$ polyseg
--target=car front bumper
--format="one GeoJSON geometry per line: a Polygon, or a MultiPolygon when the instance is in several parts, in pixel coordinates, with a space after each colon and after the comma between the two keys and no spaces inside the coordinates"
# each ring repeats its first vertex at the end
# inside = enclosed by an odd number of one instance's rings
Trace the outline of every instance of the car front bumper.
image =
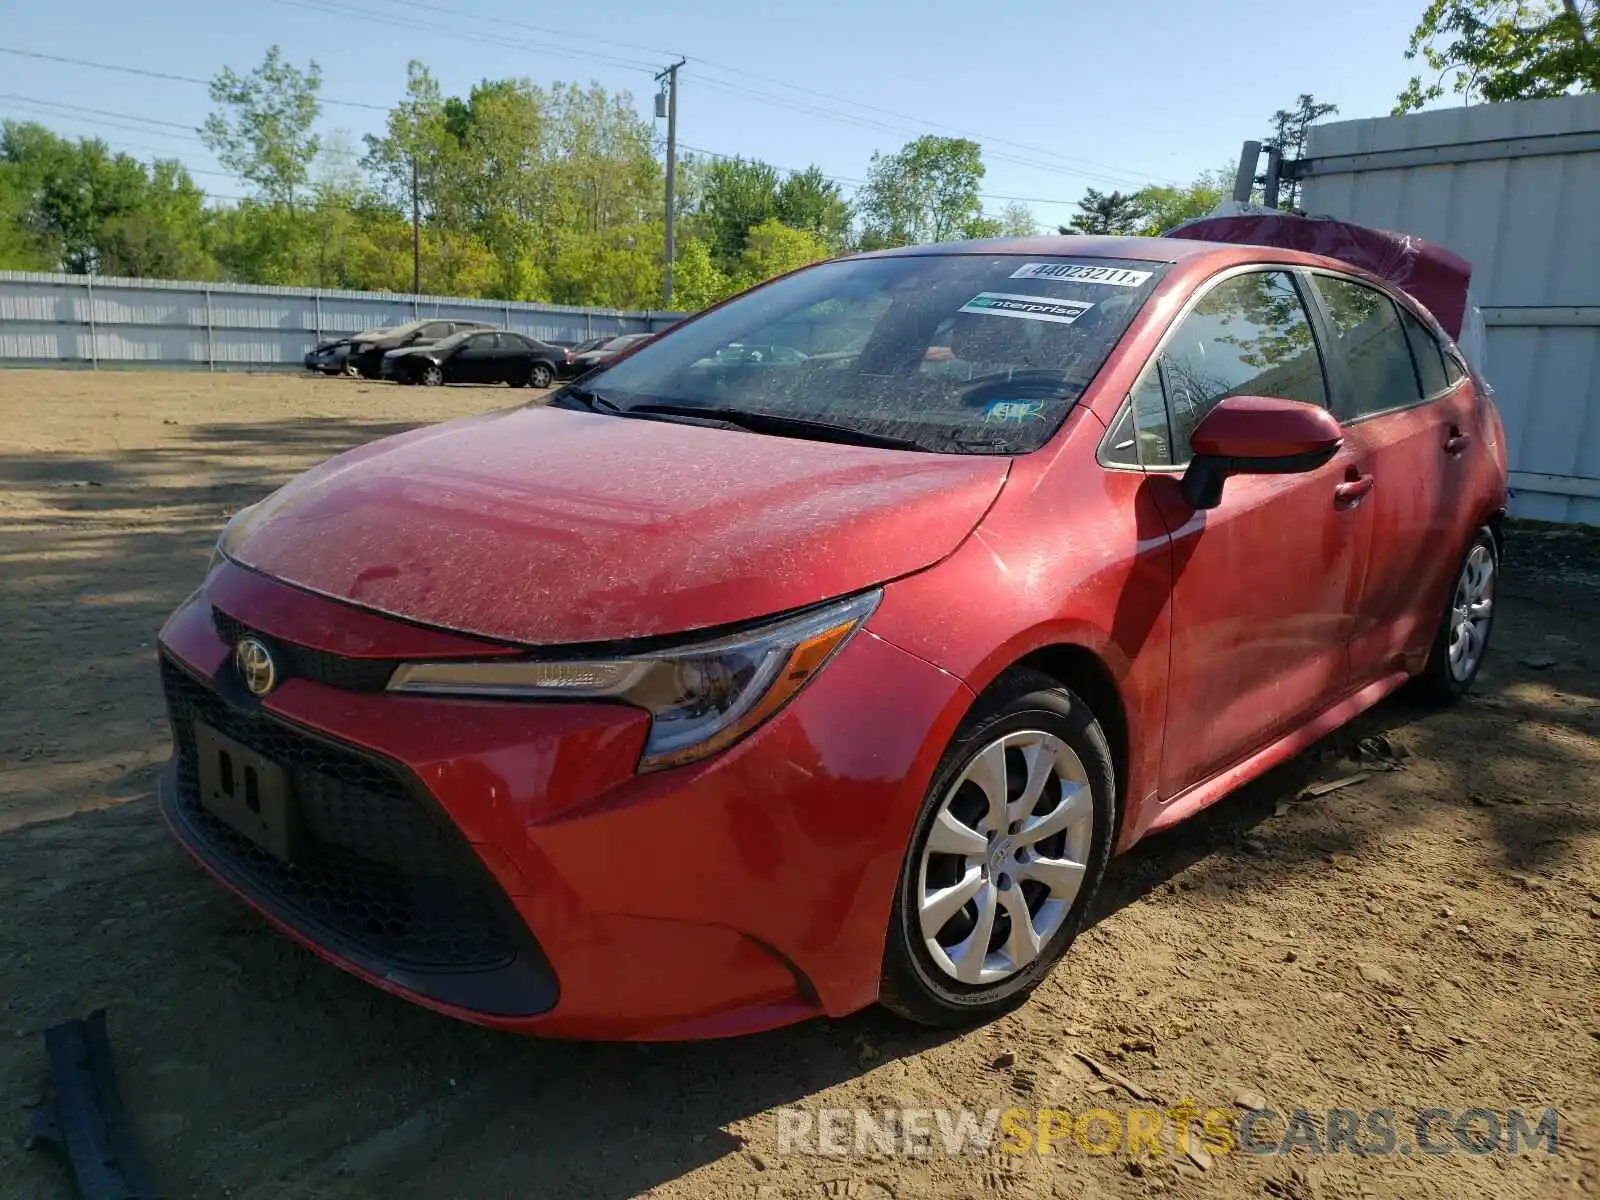
{"type": "Polygon", "coordinates": [[[498,702],[406,696],[371,689],[374,645],[413,655],[415,638],[452,639],[313,596],[225,563],[166,623],[159,642],[175,752],[162,778],[162,811],[175,836],[207,869],[291,936],[347,970],[418,1003],[476,1022],[556,1037],[665,1040],[735,1035],[857,1009],[875,1001],[892,897],[916,810],[942,750],[972,697],[961,682],[863,630],[793,702],[743,743],[699,764],[639,776],[635,768],[649,718],[623,705],[498,702]],[[285,865],[234,832],[197,804],[193,730],[197,718],[288,768],[304,847],[285,865]],[[285,654],[290,676],[262,700],[249,697],[232,665],[231,642],[247,629],[285,654]]]}

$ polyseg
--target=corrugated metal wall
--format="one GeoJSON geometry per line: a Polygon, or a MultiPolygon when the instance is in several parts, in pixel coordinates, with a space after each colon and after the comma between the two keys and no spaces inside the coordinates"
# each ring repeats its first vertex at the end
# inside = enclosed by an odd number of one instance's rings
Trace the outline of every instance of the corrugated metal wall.
{"type": "Polygon", "coordinates": [[[1472,290],[1484,314],[1488,337],[1487,372],[1507,426],[1515,514],[1530,518],[1600,524],[1600,95],[1452,108],[1400,117],[1337,122],[1311,129],[1301,203],[1306,212],[1417,235],[1460,254],[1473,264],[1472,290]]]}
{"type": "Polygon", "coordinates": [[[570,343],[604,335],[656,331],[680,319],[676,314],[603,310],[458,298],[110,278],[0,271],[0,365],[135,365],[221,369],[299,367],[306,352],[321,339],[434,316],[487,321],[546,340],[570,343]]]}
{"type": "Polygon", "coordinates": [[[1473,289],[1488,328],[1487,369],[1506,423],[1518,516],[1600,524],[1600,163],[1600,95],[1446,109],[1407,116],[1334,123],[1312,129],[1302,203],[1306,211],[1419,235],[1457,252],[1474,264],[1473,289]]]}

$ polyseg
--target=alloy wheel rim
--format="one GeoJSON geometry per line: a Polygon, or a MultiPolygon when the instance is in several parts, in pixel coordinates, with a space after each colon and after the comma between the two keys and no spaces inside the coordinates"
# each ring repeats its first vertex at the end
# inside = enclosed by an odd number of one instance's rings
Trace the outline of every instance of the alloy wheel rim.
{"type": "Polygon", "coordinates": [[[1092,842],[1094,809],[1087,771],[1077,754],[1061,739],[1044,731],[1022,730],[1002,736],[979,750],[944,795],[924,846],[917,877],[918,929],[932,961],[951,979],[966,985],[989,985],[1006,979],[1032,964],[1062,925],[1082,889],[1092,842]]]}
{"type": "Polygon", "coordinates": [[[428,367],[424,373],[424,379],[425,383],[431,386],[436,386],[442,382],[442,371],[436,367],[428,367]]]}
{"type": "Polygon", "coordinates": [[[536,366],[533,371],[531,381],[533,386],[539,388],[543,388],[548,386],[550,381],[550,373],[548,369],[541,366],[536,366]]]}
{"type": "Polygon", "coordinates": [[[1474,546],[1463,566],[1453,598],[1448,652],[1451,675],[1459,682],[1467,681],[1478,667],[1485,649],[1493,612],[1495,565],[1491,550],[1480,543],[1474,546]]]}

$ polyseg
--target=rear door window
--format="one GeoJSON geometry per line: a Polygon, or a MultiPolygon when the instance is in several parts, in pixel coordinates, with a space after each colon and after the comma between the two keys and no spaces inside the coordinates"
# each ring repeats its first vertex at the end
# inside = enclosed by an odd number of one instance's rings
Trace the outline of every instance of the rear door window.
{"type": "Polygon", "coordinates": [[[1445,355],[1437,339],[1415,315],[1401,307],[1401,318],[1417,370],[1423,396],[1433,396],[1447,390],[1451,384],[1445,363],[1445,355]]]}
{"type": "Polygon", "coordinates": [[[1423,393],[1411,350],[1395,303],[1382,292],[1352,280],[1321,274],[1315,276],[1315,284],[1334,328],[1337,346],[1348,372],[1352,389],[1352,416],[1359,417],[1389,411],[1418,403],[1423,393]]]}

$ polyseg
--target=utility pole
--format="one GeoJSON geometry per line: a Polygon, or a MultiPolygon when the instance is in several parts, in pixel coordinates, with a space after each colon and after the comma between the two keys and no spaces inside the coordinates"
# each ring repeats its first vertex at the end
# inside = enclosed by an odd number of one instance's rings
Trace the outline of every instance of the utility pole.
{"type": "Polygon", "coordinates": [[[673,274],[675,257],[675,185],[676,161],[677,76],[679,68],[685,65],[686,59],[681,58],[678,62],[667,68],[655,77],[658,82],[666,80],[662,93],[658,93],[656,107],[658,117],[665,115],[668,123],[666,153],[665,194],[665,223],[664,308],[670,311],[672,307],[673,274]]]}
{"type": "Polygon", "coordinates": [[[420,294],[420,205],[417,161],[414,149],[411,158],[411,182],[413,231],[413,294],[420,294]]]}

